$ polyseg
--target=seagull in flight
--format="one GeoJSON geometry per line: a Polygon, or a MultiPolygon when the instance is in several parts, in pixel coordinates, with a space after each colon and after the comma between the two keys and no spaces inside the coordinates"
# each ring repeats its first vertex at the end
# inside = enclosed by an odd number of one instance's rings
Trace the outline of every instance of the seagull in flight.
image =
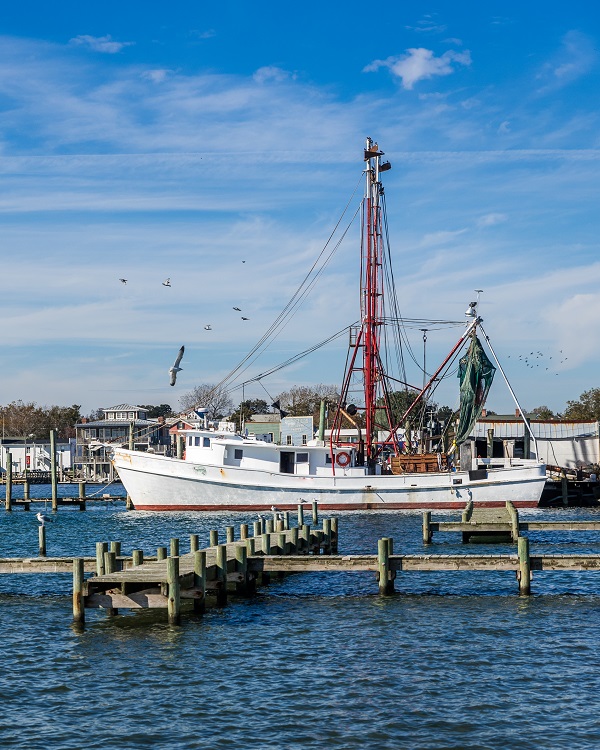
{"type": "Polygon", "coordinates": [[[241,319],[247,321],[245,320],[249,320],[249,318],[245,317],[242,316],[241,319]]]}
{"type": "Polygon", "coordinates": [[[211,325],[205,325],[204,328],[206,330],[212,330],[212,329],[211,325]]]}
{"type": "Polygon", "coordinates": [[[128,283],[127,282],[127,279],[123,278],[120,278],[119,281],[124,284],[128,283]]]}
{"type": "Polygon", "coordinates": [[[52,522],[53,520],[52,518],[48,516],[41,512],[36,513],[36,517],[40,524],[40,526],[45,526],[46,521],[47,522],[52,522]]]}
{"type": "Polygon", "coordinates": [[[169,370],[170,376],[170,385],[174,386],[176,382],[177,373],[183,369],[179,365],[183,356],[185,347],[182,345],[179,351],[175,361],[173,365],[169,370]]]}
{"type": "Polygon", "coordinates": [[[170,278],[167,278],[166,280],[162,282],[162,285],[167,287],[171,287],[171,285],[170,278]]]}
{"type": "Polygon", "coordinates": [[[233,310],[237,311],[241,311],[241,308],[237,307],[233,307],[233,310]]]}

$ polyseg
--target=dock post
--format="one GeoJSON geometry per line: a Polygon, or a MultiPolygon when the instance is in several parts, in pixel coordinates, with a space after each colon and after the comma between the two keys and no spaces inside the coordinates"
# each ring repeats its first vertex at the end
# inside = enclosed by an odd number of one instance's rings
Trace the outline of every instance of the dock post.
{"type": "Polygon", "coordinates": [[[431,544],[432,540],[431,519],[431,511],[425,511],[423,514],[422,532],[423,536],[423,544],[426,545],[431,544]]]}
{"type": "Polygon", "coordinates": [[[58,495],[56,449],[56,429],[50,429],[50,448],[51,470],[51,502],[52,512],[57,512],[58,508],[58,495]]]}
{"type": "Polygon", "coordinates": [[[379,591],[380,595],[387,596],[394,592],[394,585],[392,580],[390,580],[389,544],[388,538],[383,538],[378,540],[378,571],[379,591]]]}
{"type": "Polygon", "coordinates": [[[470,521],[473,511],[473,501],[469,500],[465,506],[462,513],[462,523],[467,523],[470,521]]]}
{"type": "Polygon", "coordinates": [[[248,539],[248,524],[245,524],[245,523],[240,525],[240,540],[244,540],[248,539]]]}
{"type": "Polygon", "coordinates": [[[114,572],[122,570],[122,561],[118,560],[121,555],[121,541],[111,541],[110,546],[110,551],[114,553],[115,557],[115,565],[114,569],[109,572],[114,572]]]}
{"type": "Polygon", "coordinates": [[[519,537],[517,542],[518,546],[519,569],[518,573],[519,587],[519,594],[524,595],[529,595],[531,592],[531,573],[529,547],[529,539],[526,537],[519,537]]]}
{"type": "Polygon", "coordinates": [[[194,586],[198,589],[196,598],[194,598],[193,603],[194,612],[198,615],[202,615],[205,610],[206,582],[206,550],[196,550],[194,557],[194,586]]]}
{"type": "Polygon", "coordinates": [[[227,552],[226,545],[222,544],[217,546],[216,553],[216,558],[217,580],[218,584],[217,593],[217,606],[225,606],[227,602],[227,552]]]}
{"type": "Polygon", "coordinates": [[[218,546],[219,543],[218,538],[218,530],[210,530],[209,535],[209,547],[218,546]]]}
{"type": "Polygon", "coordinates": [[[6,474],[5,501],[5,507],[7,511],[12,511],[12,486],[13,482],[12,477],[12,455],[10,451],[6,451],[6,466],[5,470],[6,474]]]}
{"type": "Polygon", "coordinates": [[[85,621],[85,611],[83,594],[84,582],[84,560],[81,558],[75,558],[73,561],[73,595],[72,599],[73,609],[73,622],[78,625],[83,625],[85,621]]]}
{"type": "Polygon", "coordinates": [[[38,529],[39,543],[39,553],[38,551],[39,556],[46,557],[46,527],[44,524],[40,524],[38,529]]]}
{"type": "Polygon", "coordinates": [[[230,543],[234,541],[234,527],[232,526],[227,526],[226,529],[226,543],[230,543]]]}
{"type": "Polygon", "coordinates": [[[247,554],[247,550],[246,546],[238,545],[235,550],[235,566],[236,572],[243,576],[242,581],[236,583],[236,592],[238,595],[247,596],[249,592],[248,587],[248,577],[247,554]]]}
{"type": "Polygon", "coordinates": [[[86,482],[79,482],[78,486],[79,494],[79,511],[86,511],[86,482]]]}
{"type": "Polygon", "coordinates": [[[318,503],[315,499],[313,502],[312,500],[312,525],[317,527],[318,523],[318,503]]]}
{"type": "Polygon", "coordinates": [[[143,554],[143,550],[139,549],[133,549],[132,552],[132,566],[137,567],[143,564],[143,560],[144,556],[143,554]]]}
{"type": "Polygon", "coordinates": [[[266,522],[265,529],[265,533],[269,534],[274,532],[274,524],[273,519],[267,519],[266,522]]]}
{"type": "Polygon", "coordinates": [[[511,540],[513,543],[517,543],[519,536],[519,519],[518,512],[514,505],[510,501],[506,500],[506,507],[510,518],[512,530],[511,531],[511,540]]]}
{"type": "Polygon", "coordinates": [[[96,542],[96,575],[99,576],[104,575],[105,571],[105,553],[108,552],[108,543],[104,542],[96,542]]]}
{"type": "Polygon", "coordinates": [[[336,517],[331,518],[331,554],[338,555],[338,531],[339,525],[337,516],[336,517]]]}
{"type": "Polygon", "coordinates": [[[298,504],[297,513],[298,524],[297,522],[298,527],[301,527],[304,523],[304,513],[303,506],[302,504],[298,504]]]}
{"type": "Polygon", "coordinates": [[[562,503],[564,507],[568,506],[568,482],[564,468],[561,472],[561,487],[562,503]]]}
{"type": "Polygon", "coordinates": [[[195,553],[199,548],[199,538],[198,534],[191,534],[190,537],[190,553],[195,553]]]}
{"type": "Polygon", "coordinates": [[[309,554],[310,550],[310,525],[303,524],[299,531],[299,551],[303,554],[309,554]]]}
{"type": "MultiPolygon", "coordinates": [[[[104,564],[105,574],[115,573],[117,569],[116,558],[116,552],[113,550],[104,553],[104,564]]],[[[110,607],[106,609],[107,616],[114,616],[118,615],[118,609],[110,607]]],[[[111,543],[111,546],[115,543],[111,543]]]]}
{"type": "Polygon", "coordinates": [[[327,555],[331,555],[331,519],[323,519],[323,554],[327,555]]]}
{"type": "Polygon", "coordinates": [[[290,536],[289,545],[290,549],[289,553],[293,555],[297,554],[298,550],[298,538],[299,532],[298,527],[294,527],[288,531],[290,531],[290,536]]]}
{"type": "Polygon", "coordinates": [[[170,556],[167,561],[168,604],[167,602],[168,620],[169,625],[179,625],[181,621],[180,590],[179,573],[179,556],[170,556]]]}
{"type": "MultiPolygon", "coordinates": [[[[30,500],[30,484],[29,479],[26,478],[24,481],[23,488],[23,496],[24,500],[30,500]]],[[[26,503],[25,508],[27,510],[29,510],[29,507],[26,503]]]]}
{"type": "Polygon", "coordinates": [[[253,536],[256,537],[260,536],[262,532],[262,525],[260,520],[258,521],[253,522],[253,536]]]}
{"type": "Polygon", "coordinates": [[[289,511],[284,511],[283,514],[283,521],[284,523],[283,530],[289,530],[290,526],[290,515],[289,511]]]}
{"type": "Polygon", "coordinates": [[[167,557],[167,549],[165,546],[161,546],[157,548],[157,561],[165,560],[167,557]]]}
{"type": "MultiPolygon", "coordinates": [[[[261,550],[263,555],[271,555],[270,540],[270,536],[267,532],[261,535],[261,550]]],[[[261,576],[261,585],[269,585],[271,578],[271,573],[262,571],[261,576]]]]}
{"type": "Polygon", "coordinates": [[[173,557],[179,557],[180,546],[178,538],[171,538],[170,541],[170,556],[173,557]]]}

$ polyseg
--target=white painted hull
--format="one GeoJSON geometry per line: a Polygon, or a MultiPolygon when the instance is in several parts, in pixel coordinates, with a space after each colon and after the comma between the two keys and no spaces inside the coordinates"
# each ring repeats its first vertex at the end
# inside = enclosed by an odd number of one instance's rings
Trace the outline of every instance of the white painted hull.
{"type": "Polygon", "coordinates": [[[481,506],[501,506],[509,499],[516,507],[537,507],[545,481],[545,466],[539,463],[489,470],[485,480],[469,480],[469,472],[447,472],[420,474],[347,476],[339,472],[334,476],[302,476],[229,466],[214,466],[118,448],[114,454],[113,463],[135,508],[139,510],[170,511],[270,510],[273,504],[282,510],[295,509],[299,503],[310,503],[315,499],[324,510],[347,510],[446,509],[461,508],[470,500],[481,506]]]}

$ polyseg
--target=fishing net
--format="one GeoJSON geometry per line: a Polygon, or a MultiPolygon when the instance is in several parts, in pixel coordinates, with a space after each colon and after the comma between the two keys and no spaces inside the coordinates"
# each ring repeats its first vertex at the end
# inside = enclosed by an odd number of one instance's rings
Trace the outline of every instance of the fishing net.
{"type": "Polygon", "coordinates": [[[493,380],[495,368],[485,353],[478,338],[473,336],[467,354],[460,359],[458,376],[460,380],[460,412],[459,421],[454,442],[458,446],[469,437],[473,426],[480,415],[493,380]]]}

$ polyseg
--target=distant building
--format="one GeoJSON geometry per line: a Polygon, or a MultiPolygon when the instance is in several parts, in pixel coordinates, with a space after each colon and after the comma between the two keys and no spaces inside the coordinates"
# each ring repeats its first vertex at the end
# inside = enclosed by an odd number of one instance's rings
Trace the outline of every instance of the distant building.
{"type": "Polygon", "coordinates": [[[130,425],[133,424],[134,442],[134,450],[151,451],[170,454],[171,448],[171,441],[163,416],[156,419],[147,419],[147,411],[141,407],[124,404],[102,409],[105,419],[89,422],[85,419],[76,426],[76,451],[75,464],[82,478],[88,481],[111,481],[115,479],[115,473],[108,455],[110,449],[107,445],[127,447],[129,443],[130,425]]]}
{"type": "MultiPolygon", "coordinates": [[[[0,466],[2,471],[6,470],[8,458],[9,453],[13,472],[16,475],[22,475],[26,469],[33,477],[36,472],[47,473],[51,471],[51,462],[50,439],[5,438],[0,440],[0,466]]],[[[59,479],[63,478],[64,473],[71,470],[74,466],[76,451],[75,438],[69,439],[57,439],[56,443],[57,471],[59,479]]]]}
{"type": "Polygon", "coordinates": [[[279,413],[268,413],[266,414],[255,414],[245,423],[244,430],[247,435],[253,435],[257,439],[263,440],[270,443],[279,444],[281,436],[281,418],[279,413]]]}

